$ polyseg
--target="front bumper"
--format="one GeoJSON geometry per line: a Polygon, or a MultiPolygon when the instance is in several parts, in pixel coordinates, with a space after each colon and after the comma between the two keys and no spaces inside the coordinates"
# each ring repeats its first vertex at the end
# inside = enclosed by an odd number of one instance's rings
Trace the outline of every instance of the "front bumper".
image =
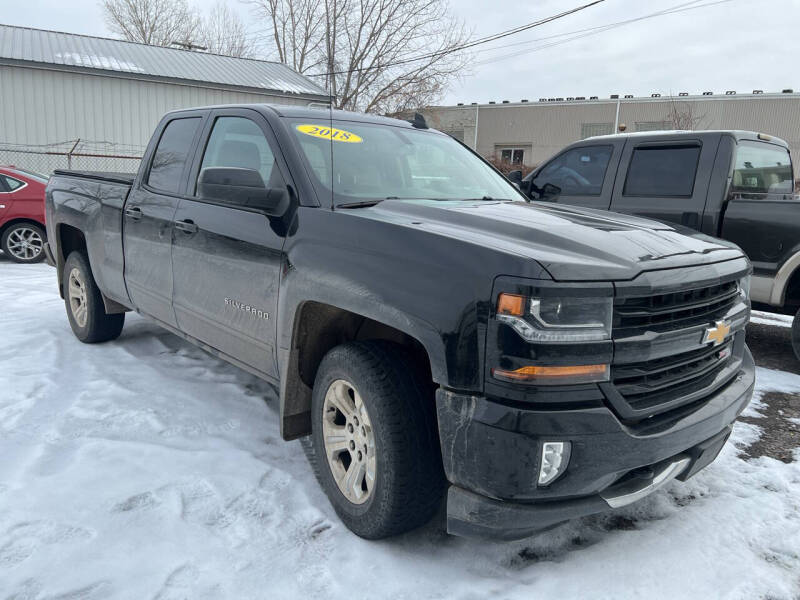
{"type": "Polygon", "coordinates": [[[441,389],[437,391],[437,408],[444,466],[451,485],[447,500],[448,532],[458,535],[499,539],[520,539],[569,519],[600,512],[635,501],[675,478],[685,480],[714,460],[730,434],[733,422],[750,401],[754,389],[755,369],[751,353],[745,348],[741,370],[727,385],[695,410],[654,433],[640,435],[623,423],[605,406],[567,410],[529,410],[479,397],[461,394],[441,389]],[[543,488],[536,486],[541,442],[551,440],[572,442],[572,454],[566,473],[551,485],[543,488]]]}

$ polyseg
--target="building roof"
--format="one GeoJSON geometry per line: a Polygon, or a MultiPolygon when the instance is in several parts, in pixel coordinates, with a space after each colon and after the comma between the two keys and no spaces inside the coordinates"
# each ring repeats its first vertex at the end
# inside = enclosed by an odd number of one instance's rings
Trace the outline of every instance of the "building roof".
{"type": "Polygon", "coordinates": [[[39,66],[68,70],[77,70],[140,78],[169,80],[173,82],[195,82],[222,87],[256,90],[280,94],[299,95],[327,98],[325,90],[304,76],[282,63],[232,57],[165,47],[153,46],[127,41],[4,25],[0,24],[0,63],[39,66]]]}

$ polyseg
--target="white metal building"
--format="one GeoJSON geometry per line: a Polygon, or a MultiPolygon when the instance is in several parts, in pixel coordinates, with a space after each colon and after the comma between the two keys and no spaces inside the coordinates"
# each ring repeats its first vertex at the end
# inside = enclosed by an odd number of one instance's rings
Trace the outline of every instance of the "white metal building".
{"type": "Polygon", "coordinates": [[[123,168],[131,171],[131,164],[103,164],[98,158],[85,155],[140,156],[156,124],[166,111],[185,107],[232,103],[272,103],[291,104],[328,103],[328,97],[324,89],[284,64],[139,44],[125,41],[0,25],[0,163],[13,162],[43,171],[65,166],[62,154],[72,150],[75,168],[123,168]],[[55,152],[28,156],[25,152],[55,152]]]}

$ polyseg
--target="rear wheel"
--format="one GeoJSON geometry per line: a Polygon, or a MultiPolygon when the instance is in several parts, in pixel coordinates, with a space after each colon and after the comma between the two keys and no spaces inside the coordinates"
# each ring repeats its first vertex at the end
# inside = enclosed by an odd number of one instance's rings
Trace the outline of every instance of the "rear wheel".
{"type": "Polygon", "coordinates": [[[793,319],[792,328],[792,346],[796,356],[800,361],[800,308],[793,319]]]}
{"type": "Polygon", "coordinates": [[[5,255],[14,262],[23,263],[34,263],[42,261],[45,257],[44,246],[46,235],[44,231],[40,226],[29,223],[18,223],[11,226],[3,233],[0,245],[5,255]]]}
{"type": "Polygon", "coordinates": [[[124,325],[125,314],[106,314],[101,294],[95,282],[86,256],[82,252],[74,251],[68,257],[65,263],[62,282],[65,287],[65,304],[70,325],[76,337],[84,343],[98,343],[112,340],[118,338],[124,325]]]}
{"type": "Polygon", "coordinates": [[[436,512],[443,496],[444,480],[432,402],[401,346],[380,342],[351,342],[335,348],[326,355],[317,371],[312,398],[312,439],[308,454],[316,475],[339,517],[350,530],[363,538],[376,539],[406,532],[426,523],[436,512]]]}

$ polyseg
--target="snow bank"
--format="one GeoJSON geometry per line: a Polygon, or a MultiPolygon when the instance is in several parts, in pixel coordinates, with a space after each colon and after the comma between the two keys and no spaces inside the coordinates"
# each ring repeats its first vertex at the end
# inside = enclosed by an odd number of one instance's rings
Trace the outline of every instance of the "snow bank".
{"type": "MultiPolygon", "coordinates": [[[[511,544],[484,543],[445,536],[441,521],[396,540],[369,543],[353,536],[339,522],[313,478],[298,442],[284,443],[279,439],[275,395],[269,386],[131,315],[119,341],[97,346],[81,345],[70,333],[51,267],[13,265],[0,256],[0,533],[0,597],[49,598],[350,598],[669,598],[796,598],[800,591],[800,466],[764,458],[742,461],[736,449],[761,435],[758,427],[741,423],[716,463],[685,484],[675,483],[633,507],[567,524],[532,539],[511,544]]],[[[759,390],[800,391],[800,376],[759,369],[759,390]]]]}

